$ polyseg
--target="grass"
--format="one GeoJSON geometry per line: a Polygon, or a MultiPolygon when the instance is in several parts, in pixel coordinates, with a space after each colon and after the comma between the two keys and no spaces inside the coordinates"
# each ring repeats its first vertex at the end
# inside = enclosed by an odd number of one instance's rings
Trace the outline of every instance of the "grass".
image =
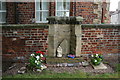
{"type": "Polygon", "coordinates": [[[19,74],[12,76],[3,76],[3,78],[120,78],[118,74],[120,74],[120,65],[119,63],[116,67],[117,72],[115,73],[111,73],[101,74],[93,75],[95,74],[86,73],[79,71],[74,72],[76,73],[70,73],[66,72],[62,73],[57,73],[50,71],[45,70],[41,73],[30,72],[23,74],[19,74]]]}

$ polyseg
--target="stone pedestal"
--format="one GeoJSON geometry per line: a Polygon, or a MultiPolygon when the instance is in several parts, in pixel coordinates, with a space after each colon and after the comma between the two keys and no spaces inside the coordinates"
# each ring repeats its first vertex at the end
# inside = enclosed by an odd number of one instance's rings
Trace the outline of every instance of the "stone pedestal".
{"type": "Polygon", "coordinates": [[[92,65],[94,69],[107,69],[107,68],[102,62],[100,65],[96,66],[92,65]]]}

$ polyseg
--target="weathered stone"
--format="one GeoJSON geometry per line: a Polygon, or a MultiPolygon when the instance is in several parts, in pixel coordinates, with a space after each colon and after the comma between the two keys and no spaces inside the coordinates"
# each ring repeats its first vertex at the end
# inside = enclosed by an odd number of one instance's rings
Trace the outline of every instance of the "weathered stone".
{"type": "Polygon", "coordinates": [[[73,64],[68,63],[67,66],[69,67],[73,67],[75,65],[73,64]]]}
{"type": "Polygon", "coordinates": [[[21,67],[20,70],[26,70],[26,67],[21,67]]]}
{"type": "Polygon", "coordinates": [[[18,70],[18,74],[24,74],[25,72],[25,70],[22,71],[18,70]]]}
{"type": "Polygon", "coordinates": [[[83,66],[88,66],[89,64],[89,62],[85,61],[83,62],[82,63],[83,66]]]}
{"type": "Polygon", "coordinates": [[[74,63],[74,66],[79,66],[79,63],[74,63]]]}
{"type": "Polygon", "coordinates": [[[81,37],[82,33],[81,33],[82,31],[80,30],[82,30],[80,25],[73,25],[72,26],[71,21],[75,24],[76,24],[80,23],[83,19],[83,18],[79,16],[77,17],[49,17],[48,19],[50,24],[49,25],[49,36],[48,41],[49,39],[48,44],[48,52],[49,54],[47,55],[51,56],[55,56],[56,58],[57,54],[57,49],[59,45],[61,47],[63,52],[62,51],[63,55],[66,55],[70,53],[70,51],[77,54],[76,55],[76,56],[80,56],[81,50],[81,37]]]}
{"type": "Polygon", "coordinates": [[[43,70],[40,69],[36,69],[37,72],[41,72],[43,70]]]}
{"type": "Polygon", "coordinates": [[[62,17],[50,16],[52,17],[48,17],[47,19],[49,22],[49,24],[72,24],[81,23],[83,20],[83,18],[79,16],[80,17],[72,17],[74,16],[68,17],[62,17]]]}
{"type": "Polygon", "coordinates": [[[64,63],[79,63],[85,60],[82,58],[73,58],[75,59],[69,58],[46,58],[46,62],[47,64],[51,64],[64,63]]]}
{"type": "Polygon", "coordinates": [[[43,65],[41,65],[41,70],[43,70],[47,68],[47,66],[43,65]]]}
{"type": "Polygon", "coordinates": [[[67,40],[65,38],[60,45],[62,48],[63,54],[68,54],[69,50],[69,44],[67,40]]]}
{"type": "Polygon", "coordinates": [[[14,68],[16,65],[15,63],[14,65],[13,65],[10,67],[8,68],[10,69],[14,68]]]}
{"type": "Polygon", "coordinates": [[[51,25],[53,24],[49,25],[50,28],[49,31],[48,41],[49,39],[48,44],[48,50],[49,54],[47,55],[52,56],[57,56],[56,53],[57,55],[57,50],[58,46],[61,46],[63,51],[63,55],[68,54],[70,50],[69,48],[70,42],[70,27],[69,26],[71,25],[57,25],[59,24],[51,25]]]}
{"type": "Polygon", "coordinates": [[[94,69],[107,69],[107,65],[106,67],[102,62],[101,64],[96,66],[92,65],[94,69]]]}
{"type": "Polygon", "coordinates": [[[81,43],[82,34],[82,30],[80,25],[76,25],[75,28],[76,40],[76,56],[80,56],[81,52],[82,44],[81,45],[82,41],[81,43]]]}
{"type": "Polygon", "coordinates": [[[63,63],[63,66],[66,67],[67,67],[67,64],[69,63],[63,63]]]}

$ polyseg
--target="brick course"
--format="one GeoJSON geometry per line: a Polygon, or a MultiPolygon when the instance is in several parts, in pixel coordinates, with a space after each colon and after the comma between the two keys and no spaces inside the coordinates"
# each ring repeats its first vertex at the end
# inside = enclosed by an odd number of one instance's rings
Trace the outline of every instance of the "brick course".
{"type": "Polygon", "coordinates": [[[35,13],[35,3],[33,2],[7,2],[7,7],[6,5],[7,9],[7,17],[6,15],[7,18],[6,19],[8,24],[27,24],[34,23],[35,13]]]}
{"type": "Polygon", "coordinates": [[[34,25],[33,27],[31,26],[33,28],[26,27],[28,28],[7,28],[9,29],[3,28],[3,33],[2,31],[3,35],[3,42],[2,40],[3,48],[3,54],[9,53],[8,52],[9,50],[13,50],[15,53],[19,55],[24,54],[30,54],[34,52],[39,50],[44,52],[47,53],[48,49],[47,50],[48,44],[47,40],[48,34],[48,28],[44,27],[40,27],[39,25],[39,28],[34,28],[34,25]]]}
{"type": "Polygon", "coordinates": [[[105,54],[106,53],[118,53],[120,52],[119,45],[119,41],[120,37],[119,32],[120,29],[108,28],[102,29],[104,28],[83,28],[82,31],[82,54],[90,54],[94,52],[95,51],[100,51],[105,54]]]}

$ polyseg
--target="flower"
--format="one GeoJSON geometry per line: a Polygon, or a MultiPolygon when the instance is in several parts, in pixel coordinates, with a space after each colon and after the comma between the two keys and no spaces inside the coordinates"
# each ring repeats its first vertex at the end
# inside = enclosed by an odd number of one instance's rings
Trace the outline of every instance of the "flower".
{"type": "Polygon", "coordinates": [[[36,51],[36,53],[40,53],[40,54],[44,55],[44,52],[40,51],[36,51]]]}
{"type": "Polygon", "coordinates": [[[41,63],[37,62],[37,66],[38,65],[41,63]]]}
{"type": "Polygon", "coordinates": [[[98,57],[98,54],[96,54],[96,57],[98,57]]]}
{"type": "Polygon", "coordinates": [[[97,62],[97,60],[94,60],[94,62],[97,62]]]}
{"type": "Polygon", "coordinates": [[[41,56],[42,57],[43,57],[42,53],[41,56]]]}
{"type": "Polygon", "coordinates": [[[35,60],[35,63],[37,63],[37,60],[35,60]]]}
{"type": "Polygon", "coordinates": [[[36,56],[33,54],[31,54],[31,56],[36,56]]]}
{"type": "Polygon", "coordinates": [[[91,57],[94,57],[94,55],[91,55],[91,57]]]}
{"type": "Polygon", "coordinates": [[[41,59],[40,58],[40,56],[36,56],[37,60],[41,59]]]}
{"type": "Polygon", "coordinates": [[[92,56],[91,59],[91,63],[96,66],[100,64],[103,60],[103,56],[99,54],[92,54],[94,55],[90,55],[92,56]]]}
{"type": "Polygon", "coordinates": [[[36,53],[32,53],[30,56],[29,63],[30,61],[30,65],[32,68],[41,69],[41,70],[45,69],[46,65],[45,68],[43,63],[47,63],[45,61],[46,59],[43,52],[41,51],[36,51],[36,53]],[[41,67],[41,65],[42,65],[42,66],[41,67]]]}

